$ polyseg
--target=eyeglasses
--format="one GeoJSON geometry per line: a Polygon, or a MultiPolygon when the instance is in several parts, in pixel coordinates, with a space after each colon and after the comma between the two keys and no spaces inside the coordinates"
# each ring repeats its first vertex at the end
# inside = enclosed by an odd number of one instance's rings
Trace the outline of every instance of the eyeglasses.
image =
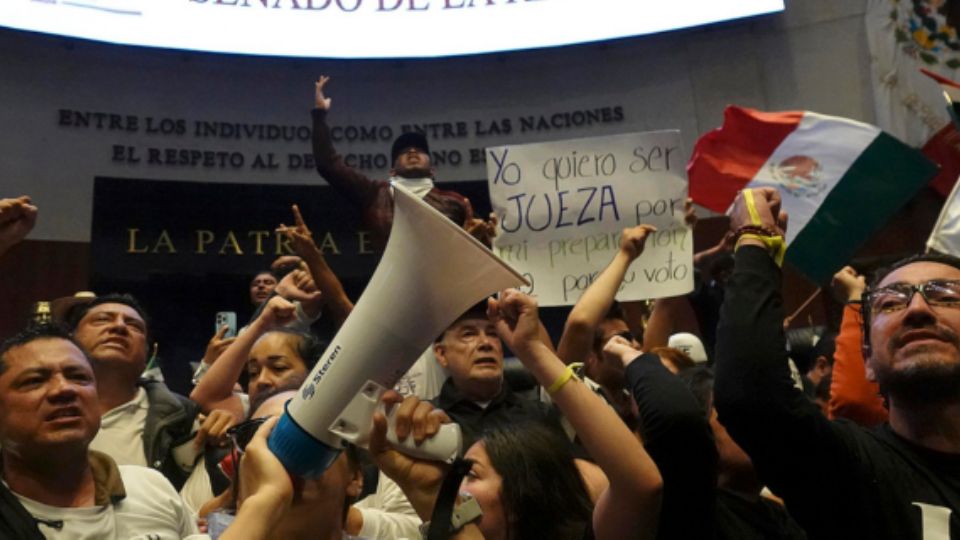
{"type": "Polygon", "coordinates": [[[868,292],[865,296],[865,305],[869,307],[871,314],[890,313],[902,310],[909,304],[915,293],[919,292],[929,306],[960,308],[960,280],[932,280],[924,283],[916,284],[899,283],[884,287],[868,292]]]}
{"type": "Polygon", "coordinates": [[[270,418],[268,417],[260,417],[251,419],[238,424],[228,429],[226,434],[230,439],[237,454],[242,455],[246,447],[249,443],[260,426],[270,418]]]}

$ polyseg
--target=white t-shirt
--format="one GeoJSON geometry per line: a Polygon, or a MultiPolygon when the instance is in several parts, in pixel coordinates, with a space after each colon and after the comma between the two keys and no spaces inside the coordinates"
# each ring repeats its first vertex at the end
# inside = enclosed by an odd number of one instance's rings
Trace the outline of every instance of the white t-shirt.
{"type": "MultiPolygon", "coordinates": [[[[141,386],[133,400],[112,409],[101,417],[101,427],[89,448],[108,455],[119,465],[135,465],[144,467],[148,466],[143,443],[143,436],[149,403],[145,390],[141,386]]],[[[182,488],[180,493],[190,510],[195,514],[201,505],[214,496],[208,474],[201,455],[182,488]]],[[[189,445],[193,443],[183,443],[189,445]]]]}
{"type": "Polygon", "coordinates": [[[180,491],[180,495],[184,502],[192,513],[196,515],[199,511],[200,507],[215,496],[209,475],[205,465],[205,458],[202,454],[180,491]]]}
{"type": "Polygon", "coordinates": [[[145,467],[121,465],[119,469],[126,495],[120,502],[101,506],[70,508],[54,507],[16,495],[29,513],[42,522],[38,524],[41,533],[49,540],[177,540],[181,539],[198,540],[209,539],[207,535],[199,534],[194,518],[170,483],[159,472],[145,467]]]}
{"type": "Polygon", "coordinates": [[[141,386],[131,401],[113,408],[102,416],[100,429],[90,445],[90,449],[107,454],[119,465],[132,465],[147,466],[143,442],[143,434],[149,405],[146,392],[141,386]]]}
{"type": "Polygon", "coordinates": [[[414,395],[423,400],[430,400],[439,395],[443,385],[448,377],[448,373],[437,361],[431,344],[421,355],[406,373],[398,381],[394,388],[399,393],[404,396],[414,395]]]}
{"type": "Polygon", "coordinates": [[[398,485],[380,471],[376,492],[353,504],[363,515],[363,524],[358,536],[378,540],[418,539],[421,537],[419,530],[421,521],[411,504],[398,485]]]}

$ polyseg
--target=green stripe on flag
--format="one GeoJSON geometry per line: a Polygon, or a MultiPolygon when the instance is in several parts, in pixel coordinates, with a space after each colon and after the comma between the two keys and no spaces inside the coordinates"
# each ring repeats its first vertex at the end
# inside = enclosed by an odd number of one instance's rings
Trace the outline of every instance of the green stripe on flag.
{"type": "Polygon", "coordinates": [[[820,284],[827,282],[838,270],[847,264],[857,249],[878,230],[937,173],[938,167],[917,151],[885,133],[881,133],[854,162],[804,228],[791,243],[785,259],[814,282],[820,284]]]}

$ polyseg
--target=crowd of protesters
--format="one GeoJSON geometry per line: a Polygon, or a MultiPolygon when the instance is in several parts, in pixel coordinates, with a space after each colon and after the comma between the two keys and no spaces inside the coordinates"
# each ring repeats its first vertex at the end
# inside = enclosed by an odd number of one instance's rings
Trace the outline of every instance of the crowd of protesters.
{"type": "MultiPolygon", "coordinates": [[[[326,348],[311,328],[321,316],[339,327],[354,308],[295,205],[292,226],[279,225],[298,255],[252,279],[249,294],[258,309],[234,337],[218,331],[202,355],[189,397],[176,394],[147,372],[152,321],[137,299],[120,291],[73,299],[51,321],[32,321],[0,347],[0,538],[270,538],[705,539],[840,538],[942,540],[960,536],[960,258],[934,253],[915,255],[865,277],[851,267],[838,268],[831,287],[844,312],[839,327],[820,332],[813,348],[788,347],[780,264],[787,220],[775,188],[741,191],[733,204],[724,241],[696,255],[697,275],[693,293],[652,302],[616,302],[614,297],[654,228],[644,224],[623,230],[614,256],[572,308],[561,335],[552,336],[540,322],[536,299],[508,289],[461,314],[439,335],[396,388],[384,394],[365,448],[348,445],[323,475],[291,477],[267,446],[269,433],[326,348]],[[447,423],[459,424],[464,445],[453,463],[413,457],[387,440],[388,415],[398,440],[429,440],[447,423]],[[515,355],[524,377],[506,377],[507,349],[515,355]]],[[[381,246],[389,236],[393,215],[391,183],[373,180],[346,166],[331,144],[326,119],[332,108],[324,76],[316,84],[313,147],[319,173],[356,209],[381,246]]],[[[497,219],[475,217],[469,199],[435,187],[428,143],[421,134],[404,134],[393,144],[391,177],[489,246],[496,233],[497,219]]],[[[40,211],[27,196],[0,200],[0,257],[30,232],[40,211]]],[[[688,204],[687,224],[697,224],[688,204]]]]}

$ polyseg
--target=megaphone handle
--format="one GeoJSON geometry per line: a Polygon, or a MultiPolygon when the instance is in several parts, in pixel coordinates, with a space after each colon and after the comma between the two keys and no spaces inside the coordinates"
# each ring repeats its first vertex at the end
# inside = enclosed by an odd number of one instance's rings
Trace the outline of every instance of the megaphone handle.
{"type": "Polygon", "coordinates": [[[378,410],[387,417],[388,424],[387,441],[396,449],[412,457],[423,459],[452,462],[459,455],[462,445],[462,434],[459,424],[443,424],[437,434],[418,445],[414,442],[413,437],[409,437],[402,443],[397,440],[394,424],[399,407],[394,407],[390,413],[386,415],[385,408],[379,397],[387,389],[375,381],[367,381],[362,388],[340,413],[333,425],[329,428],[330,432],[340,438],[365,448],[368,446],[373,412],[378,410]]]}
{"type": "Polygon", "coordinates": [[[454,423],[441,425],[439,431],[432,437],[425,439],[421,444],[417,445],[412,436],[408,436],[403,442],[398,441],[394,425],[396,407],[388,417],[388,424],[387,441],[397,450],[412,457],[428,460],[451,462],[460,454],[462,443],[462,434],[460,426],[454,423]]]}

